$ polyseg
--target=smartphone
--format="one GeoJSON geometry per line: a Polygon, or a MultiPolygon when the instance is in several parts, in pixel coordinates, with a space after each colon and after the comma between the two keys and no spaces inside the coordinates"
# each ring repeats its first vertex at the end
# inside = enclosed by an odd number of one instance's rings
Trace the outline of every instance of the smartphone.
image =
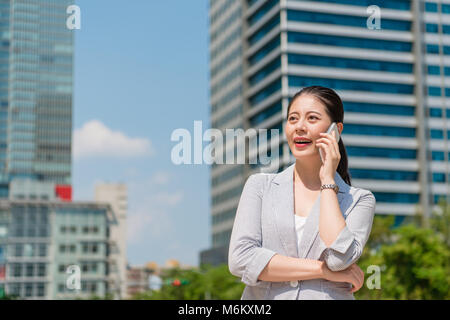
{"type": "MultiPolygon", "coordinates": [[[[326,133],[330,134],[334,131],[337,142],[339,142],[340,138],[339,130],[338,130],[336,122],[333,122],[328,129],[326,133]]],[[[319,153],[322,163],[323,161],[322,149],[320,149],[319,147],[319,153]]]]}

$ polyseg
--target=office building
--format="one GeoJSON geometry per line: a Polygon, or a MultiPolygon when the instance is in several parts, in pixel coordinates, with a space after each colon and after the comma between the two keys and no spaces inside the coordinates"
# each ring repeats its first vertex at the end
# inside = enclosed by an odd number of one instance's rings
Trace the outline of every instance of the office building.
{"type": "Polygon", "coordinates": [[[67,8],[74,1],[64,0],[37,0],[33,1],[21,0],[0,0],[0,197],[8,198],[8,183],[16,178],[51,181],[70,188],[71,180],[71,156],[73,61],[73,31],[66,28],[67,8]]]}
{"type": "Polygon", "coordinates": [[[150,277],[154,271],[146,266],[128,266],[126,272],[127,298],[130,299],[137,294],[147,292],[150,290],[149,283],[150,277]]]}
{"type": "Polygon", "coordinates": [[[111,207],[115,215],[117,223],[111,225],[109,237],[110,244],[110,256],[115,265],[110,268],[114,268],[119,275],[118,280],[120,282],[115,285],[120,288],[119,297],[125,297],[127,288],[126,282],[127,276],[126,235],[127,226],[126,221],[128,204],[127,199],[127,189],[125,184],[117,183],[101,183],[95,186],[95,194],[94,201],[101,203],[108,203],[111,207]]]}
{"type": "MultiPolygon", "coordinates": [[[[291,97],[303,87],[314,85],[326,86],[335,90],[343,100],[345,113],[342,137],[347,152],[352,185],[371,190],[377,199],[376,215],[394,214],[398,225],[405,217],[421,212],[428,216],[437,208],[439,198],[449,198],[449,150],[448,146],[450,103],[446,97],[450,95],[448,86],[450,43],[450,1],[388,0],[318,0],[314,1],[282,0],[212,0],[209,7],[210,37],[211,126],[215,128],[277,128],[282,138],[288,104],[291,97]]],[[[249,175],[260,171],[257,166],[216,164],[211,167],[212,205],[212,248],[201,252],[201,262],[226,262],[226,253],[235,213],[244,182],[249,175]]],[[[271,172],[280,171],[295,161],[284,138],[279,144],[280,165],[271,172]]]]}
{"type": "Polygon", "coordinates": [[[0,286],[8,296],[16,296],[22,299],[86,299],[96,296],[102,298],[109,297],[117,299],[120,288],[116,286],[119,275],[111,266],[115,264],[109,252],[109,232],[111,225],[117,223],[112,210],[108,204],[39,200],[26,200],[0,200],[0,245],[1,259],[5,268],[3,275],[0,279],[0,286]],[[78,269],[80,288],[76,289],[76,280],[70,281],[70,277],[76,276],[74,269],[78,269]]]}

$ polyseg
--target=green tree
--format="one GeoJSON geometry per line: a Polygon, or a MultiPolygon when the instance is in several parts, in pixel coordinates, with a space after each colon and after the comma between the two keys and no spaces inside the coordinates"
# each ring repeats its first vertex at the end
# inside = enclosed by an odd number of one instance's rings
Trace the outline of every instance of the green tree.
{"type": "Polygon", "coordinates": [[[367,276],[371,276],[366,273],[366,284],[354,295],[358,299],[450,299],[450,293],[450,249],[448,241],[449,206],[440,201],[440,212],[434,212],[430,220],[430,228],[424,228],[423,219],[419,214],[412,220],[395,229],[392,228],[393,224],[392,219],[375,217],[371,237],[358,264],[365,272],[370,265],[380,266],[381,272],[381,289],[374,289],[370,290],[367,286],[367,276]]]}
{"type": "Polygon", "coordinates": [[[208,265],[204,265],[199,268],[194,268],[186,270],[182,270],[177,268],[169,270],[162,274],[163,284],[160,290],[152,290],[134,295],[131,299],[135,299],[150,300],[154,299],[161,300],[186,300],[184,299],[195,300],[214,299],[221,300],[240,299],[244,286],[237,278],[230,274],[227,265],[223,264],[215,267],[208,265]]]}

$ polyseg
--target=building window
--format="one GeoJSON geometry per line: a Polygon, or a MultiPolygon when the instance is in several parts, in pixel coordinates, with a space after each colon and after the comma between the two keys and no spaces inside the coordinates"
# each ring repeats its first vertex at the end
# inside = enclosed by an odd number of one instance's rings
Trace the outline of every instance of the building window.
{"type": "Polygon", "coordinates": [[[23,254],[23,248],[22,244],[16,244],[15,247],[15,251],[14,253],[16,254],[13,254],[17,257],[21,257],[23,254]]]}
{"type": "Polygon", "coordinates": [[[27,297],[31,297],[33,294],[33,285],[30,283],[26,283],[25,286],[25,296],[27,297]]]}
{"type": "Polygon", "coordinates": [[[32,264],[27,264],[26,267],[26,276],[29,277],[33,277],[34,273],[34,265],[32,264]]]}
{"type": "Polygon", "coordinates": [[[91,263],[84,263],[82,266],[82,271],[88,273],[95,273],[97,270],[97,263],[93,262],[91,263]]]}
{"type": "Polygon", "coordinates": [[[97,289],[97,284],[94,282],[83,282],[82,285],[82,290],[83,292],[96,293],[97,289]]]}
{"type": "Polygon", "coordinates": [[[12,267],[12,271],[13,277],[21,277],[22,275],[22,268],[21,264],[13,264],[12,267]]]}
{"type": "Polygon", "coordinates": [[[41,297],[45,296],[45,284],[38,284],[37,287],[37,296],[41,297]]]}
{"type": "Polygon", "coordinates": [[[44,237],[48,236],[47,227],[45,226],[41,226],[39,229],[39,235],[40,237],[44,237]]]}
{"type": "Polygon", "coordinates": [[[27,257],[32,257],[34,255],[34,251],[33,248],[34,250],[33,244],[31,244],[27,243],[29,244],[24,244],[23,247],[23,255],[27,257]]]}
{"type": "Polygon", "coordinates": [[[36,233],[35,230],[36,232],[35,228],[29,228],[27,232],[27,235],[30,237],[35,237],[36,233]]]}
{"type": "Polygon", "coordinates": [[[47,250],[47,248],[45,244],[39,244],[38,251],[39,249],[38,253],[40,257],[42,257],[46,256],[47,250]]]}
{"type": "Polygon", "coordinates": [[[98,244],[94,243],[84,243],[82,249],[83,253],[97,253],[98,251],[98,244]]]}
{"type": "Polygon", "coordinates": [[[44,263],[40,263],[39,265],[38,263],[38,276],[41,277],[47,276],[46,275],[46,265],[44,263]]]}
{"type": "Polygon", "coordinates": [[[9,291],[11,295],[16,296],[20,296],[20,284],[16,283],[14,283],[9,285],[9,291]]]}

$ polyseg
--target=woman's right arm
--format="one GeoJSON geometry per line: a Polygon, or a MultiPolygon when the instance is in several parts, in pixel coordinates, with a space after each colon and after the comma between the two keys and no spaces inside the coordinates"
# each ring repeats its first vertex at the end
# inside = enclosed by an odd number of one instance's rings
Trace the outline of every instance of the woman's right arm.
{"type": "Polygon", "coordinates": [[[318,260],[296,258],[275,254],[262,271],[259,276],[258,279],[265,281],[278,282],[296,280],[308,280],[322,278],[324,274],[323,266],[323,262],[318,260]]]}
{"type": "Polygon", "coordinates": [[[364,282],[364,273],[355,263],[346,269],[341,271],[331,271],[323,261],[307,259],[296,258],[275,254],[262,271],[258,278],[259,280],[277,282],[296,280],[307,280],[323,278],[330,281],[351,283],[354,287],[351,292],[356,292],[361,288],[364,282]]]}

